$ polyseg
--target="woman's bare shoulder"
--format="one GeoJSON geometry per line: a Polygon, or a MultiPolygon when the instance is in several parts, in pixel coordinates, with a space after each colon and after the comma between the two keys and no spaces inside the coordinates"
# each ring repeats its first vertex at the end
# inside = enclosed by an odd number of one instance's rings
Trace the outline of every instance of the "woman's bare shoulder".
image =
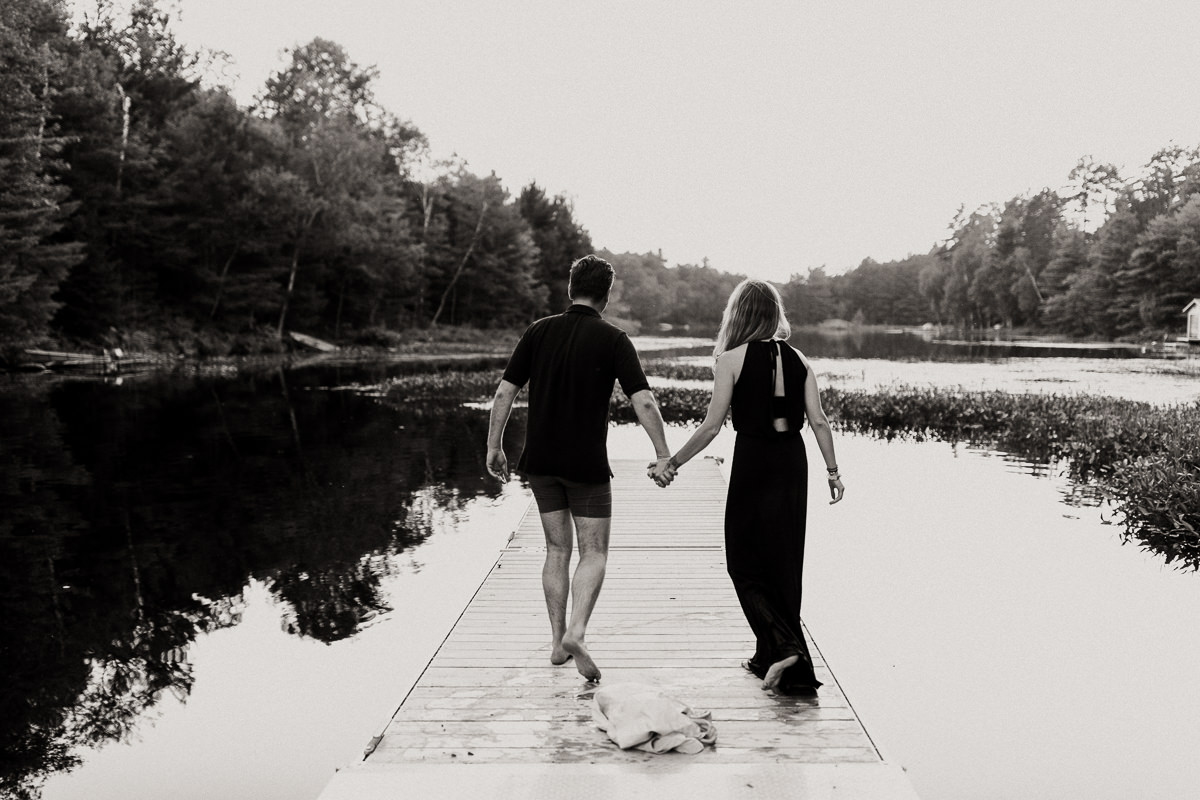
{"type": "Polygon", "coordinates": [[[750,343],[743,343],[717,356],[718,363],[723,361],[733,363],[739,363],[744,359],[750,343]]]}
{"type": "Polygon", "coordinates": [[[811,366],[809,361],[806,355],[800,350],[794,346],[789,343],[788,345],[797,355],[806,368],[811,371],[811,366]]]}
{"type": "Polygon", "coordinates": [[[716,370],[731,370],[735,373],[739,372],[740,368],[744,361],[748,347],[748,343],[744,343],[723,353],[716,357],[716,370]]]}
{"type": "Polygon", "coordinates": [[[748,341],[726,351],[717,357],[719,360],[723,358],[730,357],[735,359],[743,357],[749,345],[748,341]]]}

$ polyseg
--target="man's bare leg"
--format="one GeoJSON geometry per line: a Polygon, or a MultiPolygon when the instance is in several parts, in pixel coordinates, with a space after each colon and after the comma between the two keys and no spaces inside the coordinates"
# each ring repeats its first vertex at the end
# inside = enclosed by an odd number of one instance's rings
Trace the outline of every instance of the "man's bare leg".
{"type": "Polygon", "coordinates": [[[577,517],[575,523],[579,545],[579,560],[573,577],[571,620],[562,639],[562,649],[575,658],[577,670],[589,681],[599,681],[601,674],[584,645],[586,628],[595,605],[605,577],[611,518],[577,517]]]}
{"type": "Polygon", "coordinates": [[[566,628],[566,607],[570,586],[569,566],[572,552],[573,529],[571,511],[564,509],[559,511],[544,513],[540,515],[545,535],[546,547],[546,556],[542,574],[542,581],[546,604],[552,630],[551,663],[557,665],[565,663],[571,656],[563,647],[562,643],[566,628]]]}

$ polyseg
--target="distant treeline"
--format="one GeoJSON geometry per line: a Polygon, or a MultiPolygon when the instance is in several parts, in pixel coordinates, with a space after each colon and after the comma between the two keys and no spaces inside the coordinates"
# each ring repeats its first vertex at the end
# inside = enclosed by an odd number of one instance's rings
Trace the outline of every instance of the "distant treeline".
{"type": "MultiPolygon", "coordinates": [[[[968,213],[961,209],[950,225],[947,238],[926,253],[884,263],[868,259],[844,274],[831,275],[823,268],[810,269],[779,285],[792,322],[802,324],[837,319],[868,324],[919,325],[928,322],[967,330],[997,327],[1019,327],[1082,338],[1161,337],[1183,333],[1182,309],[1192,298],[1200,297],[1200,149],[1170,145],[1155,154],[1137,178],[1123,179],[1115,167],[1083,158],[1068,175],[1073,189],[1063,194],[1047,189],[968,213]]],[[[698,323],[703,327],[716,327],[727,292],[741,277],[702,267],[667,267],[659,256],[616,256],[625,287],[619,309],[638,322],[698,323]]]]}
{"type": "MultiPolygon", "coordinates": [[[[568,200],[531,183],[513,196],[496,175],[476,175],[463,161],[433,161],[421,130],[375,101],[376,70],[356,64],[339,45],[319,38],[292,50],[249,107],[241,107],[226,90],[202,79],[220,59],[182,46],[155,0],[137,0],[130,16],[118,16],[106,0],[72,25],[63,0],[0,0],[0,345],[64,341],[181,349],[199,353],[260,348],[292,329],[351,343],[390,344],[398,332],[444,325],[515,328],[566,305],[567,268],[594,247],[568,200]]],[[[843,275],[820,268],[799,272],[780,287],[794,320],[805,324],[836,318],[869,323],[1027,326],[1079,336],[1106,337],[1176,330],[1182,305],[1200,290],[1200,153],[1172,145],[1155,154],[1137,180],[1122,178],[1113,167],[1083,159],[1070,176],[1074,189],[1064,195],[1048,190],[970,213],[959,211],[945,240],[924,254],[885,264],[867,260],[843,275]]],[[[611,254],[620,276],[610,315],[646,333],[663,323],[713,329],[730,288],[743,276],[704,265],[671,265],[655,254],[611,254]]]]}
{"type": "Polygon", "coordinates": [[[932,321],[964,328],[1025,326],[1079,337],[1104,338],[1175,335],[1183,331],[1182,307],[1200,292],[1200,149],[1170,145],[1155,153],[1136,178],[1122,178],[1114,166],[1082,158],[1069,175],[1073,190],[1064,195],[1049,189],[955,216],[947,240],[934,247],[928,255],[882,266],[868,261],[846,277],[866,321],[906,322],[913,318],[879,318],[871,309],[885,307],[885,292],[911,309],[914,300],[932,321]]]}

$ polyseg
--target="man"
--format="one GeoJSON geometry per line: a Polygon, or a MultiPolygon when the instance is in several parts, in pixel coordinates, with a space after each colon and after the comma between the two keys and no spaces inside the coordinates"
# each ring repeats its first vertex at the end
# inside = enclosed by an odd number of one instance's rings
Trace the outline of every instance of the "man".
{"type": "Polygon", "coordinates": [[[615,380],[619,381],[656,450],[657,468],[664,469],[670,453],[666,442],[663,421],[633,345],[626,334],[601,318],[614,278],[613,266],[593,254],[572,264],[567,292],[573,304],[564,313],[538,320],[527,329],[514,350],[495,396],[488,434],[487,471],[504,482],[510,477],[501,439],[517,392],[529,382],[529,407],[525,446],[516,468],[527,476],[538,506],[547,546],[542,582],[552,630],[551,663],[558,665],[573,657],[580,675],[597,682],[601,676],[584,643],[585,632],[605,575],[611,518],[611,476],[606,447],[609,402],[615,380]],[[573,525],[578,535],[579,559],[572,582],[569,573],[573,525]],[[570,623],[565,619],[568,592],[573,596],[570,623]]]}

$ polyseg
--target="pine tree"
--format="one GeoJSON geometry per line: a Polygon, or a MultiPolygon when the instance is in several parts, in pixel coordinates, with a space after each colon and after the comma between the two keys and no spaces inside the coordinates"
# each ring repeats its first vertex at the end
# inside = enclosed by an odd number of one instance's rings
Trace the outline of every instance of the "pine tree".
{"type": "Polygon", "coordinates": [[[561,194],[550,199],[536,183],[531,183],[521,191],[518,202],[520,214],[530,226],[534,243],[538,249],[536,265],[537,280],[547,289],[549,298],[546,312],[558,313],[568,306],[567,288],[570,266],[577,259],[593,251],[590,235],[574,220],[572,205],[561,194]]]}
{"type": "Polygon", "coordinates": [[[45,335],[49,321],[59,305],[53,297],[72,266],[80,260],[81,245],[56,238],[73,206],[67,202],[68,190],[56,180],[57,159],[62,140],[54,136],[54,125],[49,111],[60,54],[66,35],[65,13],[60,3],[49,0],[0,1],[0,128],[0,343],[33,342],[45,335]]]}

